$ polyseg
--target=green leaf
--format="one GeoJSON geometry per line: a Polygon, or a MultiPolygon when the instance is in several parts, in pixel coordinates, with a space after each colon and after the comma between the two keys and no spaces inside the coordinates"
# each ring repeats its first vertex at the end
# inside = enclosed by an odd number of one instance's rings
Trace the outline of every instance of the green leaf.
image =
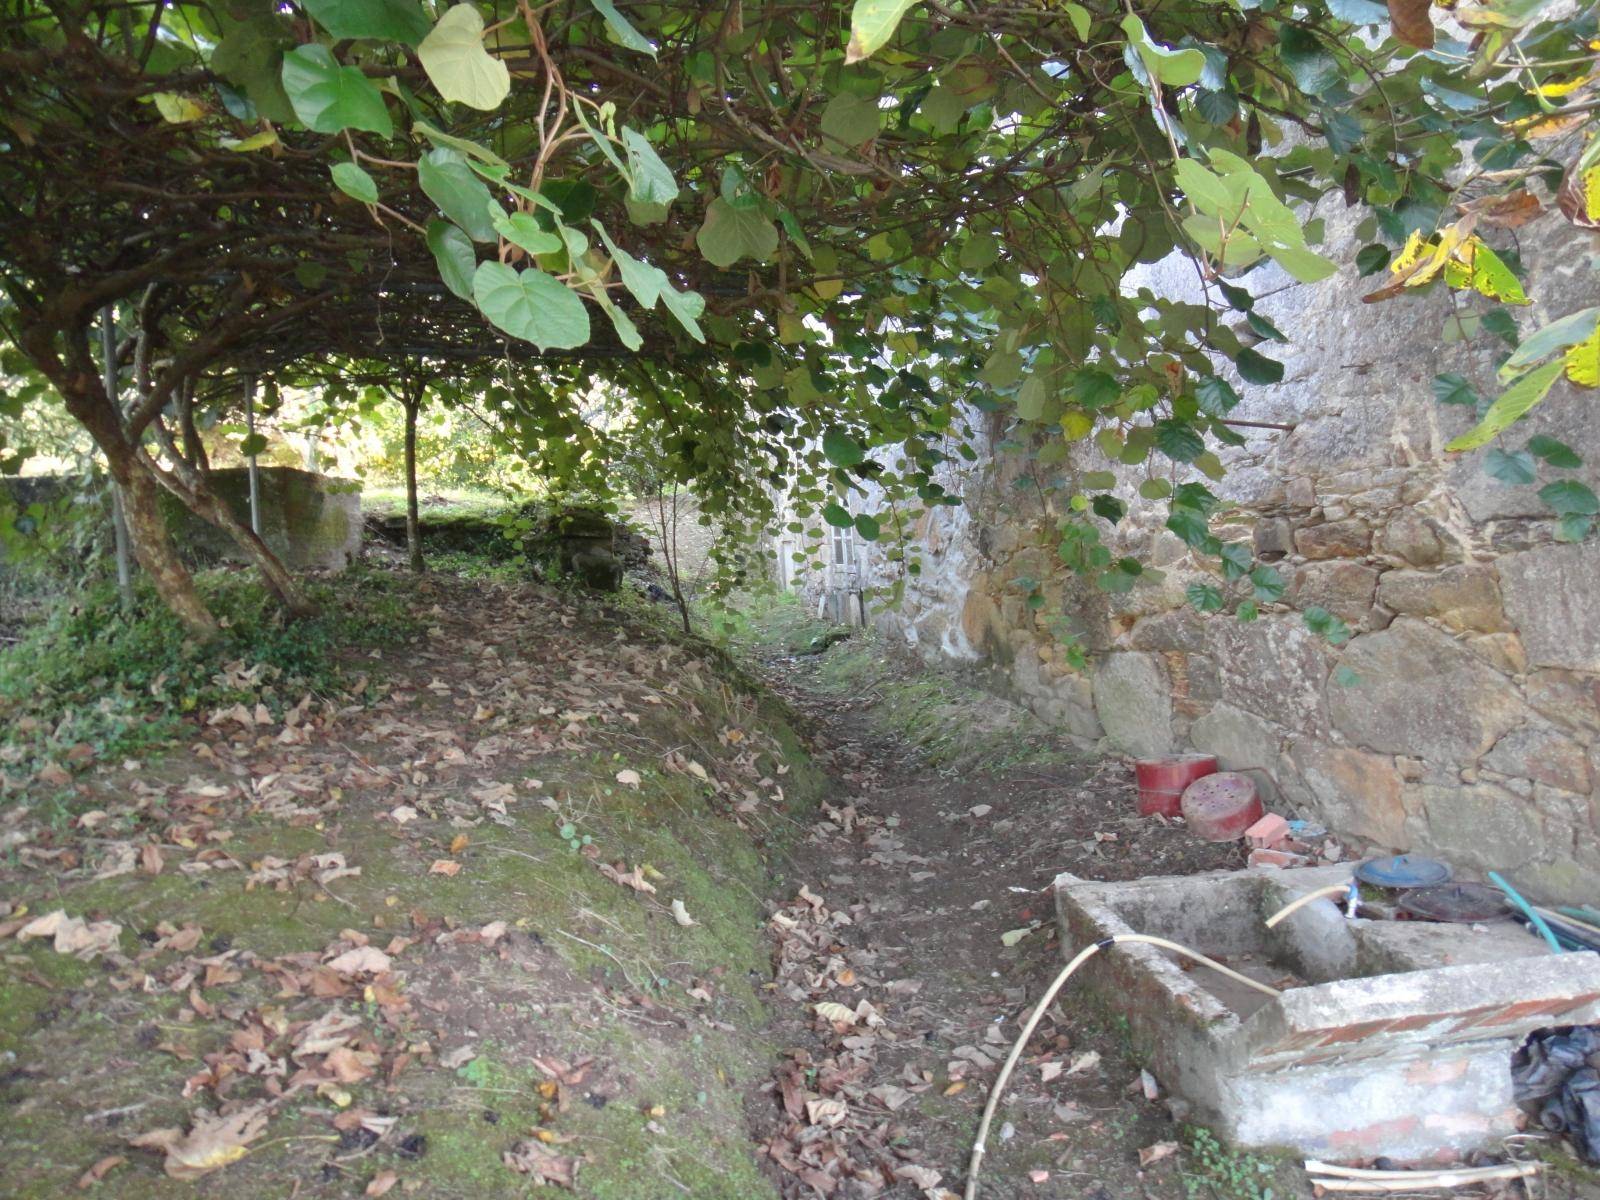
{"type": "Polygon", "coordinates": [[[1255,621],[1259,616],[1259,608],[1255,599],[1247,598],[1239,602],[1236,611],[1237,620],[1246,623],[1255,621]]]}
{"type": "Polygon", "coordinates": [[[1600,307],[1591,307],[1573,313],[1549,324],[1522,340],[1500,368],[1500,378],[1505,381],[1515,377],[1526,367],[1555,352],[1583,342],[1593,333],[1600,322],[1600,307]]]}
{"type": "Polygon", "coordinates": [[[1163,85],[1179,87],[1197,83],[1205,68],[1205,56],[1200,50],[1190,48],[1175,50],[1154,42],[1139,17],[1131,13],[1121,21],[1121,27],[1146,70],[1163,85]]]}
{"type": "Polygon", "coordinates": [[[1390,249],[1381,243],[1372,243],[1363,247],[1357,254],[1355,260],[1359,275],[1363,277],[1377,273],[1387,267],[1392,257],[1390,249]]]}
{"type": "Polygon", "coordinates": [[[1243,348],[1234,357],[1235,365],[1242,379],[1249,383],[1260,384],[1276,384],[1282,380],[1285,371],[1282,363],[1269,358],[1250,348],[1243,348]]]}
{"type": "Polygon", "coordinates": [[[1195,106],[1198,113],[1207,123],[1217,126],[1227,125],[1238,116],[1238,98],[1233,92],[1225,90],[1200,89],[1195,95],[1195,106]]]}
{"type": "Polygon", "coordinates": [[[659,207],[660,215],[657,219],[665,219],[666,209],[679,195],[679,187],[672,173],[646,138],[632,128],[624,127],[621,134],[626,152],[630,178],[628,198],[634,204],[648,206],[652,215],[659,207]]]}
{"type": "Polygon", "coordinates": [[[1575,543],[1582,542],[1594,528],[1594,517],[1576,514],[1566,514],[1559,519],[1555,536],[1557,541],[1575,543]]]}
{"type": "Polygon", "coordinates": [[[1116,475],[1110,471],[1098,470],[1085,473],[1079,481],[1079,486],[1086,490],[1109,490],[1115,487],[1117,482],[1116,475]]]}
{"type": "Polygon", "coordinates": [[[1344,621],[1321,606],[1313,606],[1304,610],[1303,619],[1307,627],[1334,645],[1342,644],[1350,639],[1351,631],[1344,621]]]}
{"type": "Polygon", "coordinates": [[[1170,513],[1165,526],[1193,549],[1204,549],[1213,539],[1207,521],[1204,515],[1189,509],[1174,509],[1170,513]]]}
{"type": "Polygon", "coordinates": [[[1450,442],[1444,447],[1448,451],[1463,451],[1481,447],[1503,432],[1543,400],[1564,369],[1565,359],[1558,358],[1523,375],[1494,401],[1474,428],[1450,442]]]}
{"type": "Polygon", "coordinates": [[[905,14],[917,0],[855,0],[851,16],[851,30],[844,61],[848,65],[866,59],[883,47],[893,35],[905,14]]]}
{"type": "Polygon", "coordinates": [[[1509,452],[1492,447],[1485,457],[1484,466],[1486,473],[1500,482],[1510,485],[1525,485],[1535,482],[1536,470],[1533,456],[1525,451],[1509,452]]]}
{"type": "Polygon", "coordinates": [[[1275,568],[1263,564],[1252,569],[1249,574],[1254,596],[1259,602],[1270,603],[1279,600],[1286,590],[1286,582],[1275,568]]]}
{"type": "Polygon", "coordinates": [[[612,0],[589,0],[593,7],[603,18],[612,36],[617,43],[628,49],[643,53],[655,58],[657,54],[656,47],[647,39],[619,12],[612,0]]]}
{"type": "Polygon", "coordinates": [[[1122,501],[1113,495],[1101,493],[1091,497],[1091,510],[1098,516],[1114,524],[1120,521],[1126,514],[1126,507],[1122,501]]]}
{"type": "Polygon", "coordinates": [[[1577,469],[1583,465],[1583,459],[1565,443],[1545,435],[1536,435],[1527,442],[1527,451],[1558,469],[1577,469]]]}
{"type": "Polygon", "coordinates": [[[691,291],[680,292],[672,287],[665,272],[636,258],[617,245],[599,222],[595,220],[594,225],[619,268],[624,285],[644,309],[653,309],[659,299],[696,341],[704,343],[705,337],[697,322],[704,310],[704,299],[699,293],[691,291]]]}
{"type": "Polygon", "coordinates": [[[822,441],[823,453],[828,462],[837,467],[849,467],[861,463],[866,457],[865,451],[855,439],[845,430],[838,426],[834,426],[825,431],[822,441]]]}
{"type": "Polygon", "coordinates": [[[554,348],[574,348],[586,344],[590,337],[590,323],[587,310],[579,296],[550,275],[533,268],[520,271],[499,262],[488,261],[478,264],[473,281],[474,299],[486,318],[505,333],[534,344],[542,351],[554,348]]]}
{"type": "Polygon", "coordinates": [[[844,507],[836,502],[829,502],[822,510],[821,514],[825,522],[831,526],[838,528],[853,528],[855,523],[854,518],[844,507]]]}
{"type": "Polygon", "coordinates": [[[1225,579],[1232,581],[1240,579],[1247,575],[1251,569],[1254,560],[1250,549],[1239,543],[1231,543],[1223,546],[1219,555],[1225,579]]]}
{"type": "Polygon", "coordinates": [[[533,255],[551,254],[561,251],[564,245],[561,237],[540,227],[535,217],[528,213],[519,211],[507,214],[496,205],[490,211],[491,221],[496,232],[502,237],[533,255]]]}
{"type": "Polygon", "coordinates": [[[238,449],[240,454],[246,457],[253,457],[258,455],[267,448],[268,440],[265,436],[259,433],[250,433],[240,440],[238,449]]]}
{"type": "Polygon", "coordinates": [[[1144,480],[1140,485],[1138,491],[1142,498],[1153,500],[1164,499],[1172,493],[1172,486],[1169,480],[1158,478],[1144,480]]]}
{"type": "Polygon", "coordinates": [[[1193,462],[1205,449],[1204,439],[1193,427],[1180,420],[1169,419],[1158,422],[1155,426],[1156,447],[1166,456],[1180,462],[1193,462]]]}
{"type": "Polygon", "coordinates": [[[878,135],[880,127],[880,111],[875,99],[848,93],[840,93],[832,98],[823,110],[820,121],[820,129],[824,136],[837,144],[835,148],[855,149],[878,135]]]}
{"type": "Polygon", "coordinates": [[[1479,403],[1479,396],[1468,380],[1464,376],[1454,373],[1443,373],[1435,376],[1432,383],[1432,390],[1435,398],[1439,403],[1470,406],[1475,409],[1479,403]]]}
{"type": "Polygon", "coordinates": [[[494,242],[498,235],[491,214],[492,197],[486,185],[468,166],[461,155],[450,149],[434,149],[418,162],[419,183],[423,191],[438,207],[443,214],[460,227],[475,241],[494,242]]]}
{"type": "Polygon", "coordinates": [[[301,6],[335,40],[367,38],[401,42],[410,46],[416,46],[428,32],[430,21],[415,0],[300,0],[301,6]]]}
{"type": "Polygon", "coordinates": [[[1303,283],[1315,283],[1327,278],[1337,272],[1338,266],[1333,260],[1299,245],[1264,244],[1263,248],[1267,254],[1297,280],[1303,283]]]}
{"type": "Polygon", "coordinates": [[[1074,400],[1088,410],[1115,404],[1121,393],[1120,385],[1115,377],[1104,371],[1086,368],[1076,372],[1073,377],[1072,392],[1074,400]]]}
{"type": "Polygon", "coordinates": [[[1184,591],[1190,605],[1198,611],[1205,613],[1219,612],[1225,606],[1225,598],[1220,589],[1211,584],[1192,583],[1184,591]]]}
{"type": "Polygon", "coordinates": [[[1561,516],[1591,516],[1600,512],[1600,501],[1588,486],[1575,480],[1562,480],[1548,484],[1539,490],[1538,494],[1541,500],[1561,516]]]}
{"type": "Polygon", "coordinates": [[[333,181],[338,188],[346,194],[366,204],[376,204],[379,197],[377,186],[371,175],[361,167],[352,162],[341,162],[333,165],[330,170],[333,181]]]}
{"type": "Polygon", "coordinates": [[[393,126],[381,93],[357,68],[338,65],[327,46],[313,44],[301,46],[284,55],[281,77],[283,86],[298,119],[310,130],[321,133],[338,133],[348,128],[371,132],[387,139],[393,135],[393,126]]]}
{"type": "Polygon", "coordinates": [[[505,63],[487,52],[483,43],[484,24],[482,15],[474,3],[458,3],[448,10],[417,48],[417,57],[442,98],[448,101],[459,102],[480,110],[494,110],[510,92],[510,75],[505,63]]]}
{"type": "Polygon", "coordinates": [[[1225,380],[1216,376],[1204,376],[1195,383],[1195,398],[1202,412],[1216,418],[1223,418],[1242,401],[1233,387],[1225,380]]]}
{"type": "Polygon", "coordinates": [[[476,257],[471,241],[461,229],[451,222],[436,218],[429,221],[426,237],[427,245],[434,256],[443,281],[452,293],[465,300],[473,301],[473,275],[476,265],[476,257]]]}
{"type": "Polygon", "coordinates": [[[761,262],[767,261],[777,249],[777,228],[754,204],[737,204],[718,196],[709,204],[705,219],[696,236],[696,243],[702,255],[715,266],[726,268],[745,257],[761,262]]]}
{"type": "Polygon", "coordinates": [[[1069,18],[1076,36],[1080,42],[1088,42],[1091,27],[1091,15],[1085,7],[1070,0],[1066,0],[1060,6],[1069,18]]]}
{"type": "Polygon", "coordinates": [[[857,532],[865,541],[875,542],[880,535],[880,523],[874,517],[863,514],[855,516],[854,525],[857,532]]]}
{"type": "Polygon", "coordinates": [[[450,134],[421,119],[413,119],[413,129],[428,138],[435,146],[451,149],[470,158],[475,158],[491,167],[504,169],[509,166],[498,154],[474,141],[450,134]]]}

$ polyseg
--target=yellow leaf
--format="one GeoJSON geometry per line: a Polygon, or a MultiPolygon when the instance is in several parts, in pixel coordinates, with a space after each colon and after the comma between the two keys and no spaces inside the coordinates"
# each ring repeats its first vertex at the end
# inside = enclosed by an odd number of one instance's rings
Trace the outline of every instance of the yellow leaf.
{"type": "Polygon", "coordinates": [[[1554,98],[1567,95],[1586,84],[1595,78],[1595,73],[1585,74],[1563,82],[1548,82],[1534,88],[1532,93],[1546,98],[1554,98]]]}
{"type": "Polygon", "coordinates": [[[277,145],[279,141],[276,131],[272,129],[267,129],[243,139],[222,138],[220,144],[225,148],[235,152],[251,152],[277,145]]]}
{"type": "Polygon", "coordinates": [[[1060,425],[1067,440],[1074,441],[1084,438],[1091,432],[1094,426],[1093,418],[1087,413],[1077,409],[1069,409],[1060,419],[1060,425]]]}
{"type": "Polygon", "coordinates": [[[178,124],[199,120],[206,115],[206,108],[191,98],[174,93],[155,93],[152,98],[162,118],[169,123],[178,124]]]}
{"type": "Polygon", "coordinates": [[[467,834],[463,833],[459,833],[451,842],[449,848],[449,854],[456,855],[460,853],[469,845],[470,840],[467,834]]]}
{"type": "Polygon", "coordinates": [[[823,1001],[814,1005],[814,1010],[818,1015],[831,1022],[847,1025],[854,1025],[856,1020],[854,1010],[845,1005],[835,1001],[823,1001]]]}
{"type": "Polygon", "coordinates": [[[1600,386],[1600,325],[1585,341],[1568,348],[1565,357],[1565,370],[1570,380],[1579,385],[1591,387],[1600,386]]]}

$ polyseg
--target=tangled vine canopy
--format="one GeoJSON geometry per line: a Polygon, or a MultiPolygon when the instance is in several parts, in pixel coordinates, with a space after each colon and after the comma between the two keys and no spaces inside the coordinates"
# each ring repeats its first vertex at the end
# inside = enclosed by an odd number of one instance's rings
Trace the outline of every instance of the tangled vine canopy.
{"type": "MultiPolygon", "coordinates": [[[[964,412],[1003,409],[1020,424],[1015,440],[1048,466],[1088,438],[1116,462],[1171,462],[1216,478],[1239,388],[1276,383],[1272,326],[1251,311],[1251,267],[1269,260],[1303,282],[1329,277],[1318,202],[1365,207],[1359,262],[1377,303],[1443,285],[1513,309],[1527,301],[1503,232],[1556,204],[1577,230],[1600,226],[1596,8],[1566,0],[1492,0],[1431,10],[1422,0],[857,0],[853,5],[782,0],[505,0],[448,4],[440,0],[6,0],[0,20],[0,262],[9,335],[95,437],[125,493],[150,476],[183,494],[177,434],[197,377],[344,357],[466,363],[496,359],[543,398],[507,404],[536,451],[589,378],[611,378],[638,397],[637,427],[730,515],[768,516],[770,484],[791,483],[801,508],[872,537],[917,506],[949,502],[935,479],[945,455],[965,452],[964,412]],[[134,398],[118,406],[104,391],[88,349],[90,324],[106,305],[122,305],[120,355],[134,398]],[[1176,251],[1191,258],[1206,304],[1136,293],[1125,276],[1176,251]],[[851,513],[840,501],[867,475],[886,487],[893,512],[851,513]],[[892,468],[868,449],[897,446],[892,468]]],[[[1504,393],[1455,449],[1483,446],[1546,394],[1559,374],[1596,383],[1596,311],[1586,309],[1533,331],[1510,320],[1504,393]]],[[[1139,564],[1111,559],[1094,522],[1119,518],[1120,502],[1108,494],[1074,494],[1061,556],[1112,589],[1131,585],[1139,564]]],[[[1205,527],[1211,494],[1152,472],[1145,494],[1172,503],[1170,526],[1200,552],[1225,553],[1205,527]]],[[[1224,570],[1270,600],[1279,583],[1224,555],[1224,570]]],[[[1559,513],[1565,537],[1587,534],[1593,493],[1559,513]]]]}

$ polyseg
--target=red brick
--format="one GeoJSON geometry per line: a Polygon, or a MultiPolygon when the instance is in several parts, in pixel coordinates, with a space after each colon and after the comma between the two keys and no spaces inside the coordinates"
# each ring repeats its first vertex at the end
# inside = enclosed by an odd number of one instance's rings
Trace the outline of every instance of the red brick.
{"type": "Polygon", "coordinates": [[[1326,1033],[1318,1045],[1323,1046],[1347,1043],[1361,1040],[1386,1030],[1393,1021],[1389,1019],[1363,1022],[1352,1025],[1334,1029],[1326,1033]]]}
{"type": "Polygon", "coordinates": [[[1248,845],[1254,848],[1272,849],[1280,847],[1289,836],[1289,827],[1287,821],[1281,815],[1269,813],[1265,815],[1246,830],[1244,836],[1248,845]]]}
{"type": "Polygon", "coordinates": [[[1367,1147],[1379,1148],[1415,1131],[1420,1123],[1417,1117],[1408,1115],[1354,1129],[1337,1131],[1330,1134],[1328,1140],[1333,1147],[1357,1151],[1351,1157],[1362,1157],[1358,1152],[1367,1147]]]}

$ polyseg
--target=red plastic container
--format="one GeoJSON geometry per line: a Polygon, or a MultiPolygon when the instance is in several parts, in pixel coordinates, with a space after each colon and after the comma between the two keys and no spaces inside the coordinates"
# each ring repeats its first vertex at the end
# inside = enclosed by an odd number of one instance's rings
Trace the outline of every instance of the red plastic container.
{"type": "Polygon", "coordinates": [[[1225,771],[1201,778],[1187,788],[1181,799],[1181,813],[1195,835],[1207,841],[1221,842],[1237,840],[1264,814],[1255,782],[1247,775],[1225,771]]]}
{"type": "Polygon", "coordinates": [[[1179,814],[1181,798],[1186,788],[1196,780],[1215,773],[1219,767],[1214,755],[1191,754],[1135,761],[1134,767],[1138,791],[1138,813],[1145,816],[1158,814],[1171,817],[1179,814]]]}

